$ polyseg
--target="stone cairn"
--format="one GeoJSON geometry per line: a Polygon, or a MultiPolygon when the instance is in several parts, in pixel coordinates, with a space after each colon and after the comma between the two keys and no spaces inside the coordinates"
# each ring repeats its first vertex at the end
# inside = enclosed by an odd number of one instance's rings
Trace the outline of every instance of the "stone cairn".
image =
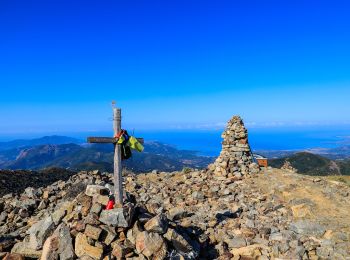
{"type": "Polygon", "coordinates": [[[231,177],[240,177],[251,174],[259,172],[259,166],[253,162],[253,157],[248,141],[248,135],[247,130],[244,126],[242,119],[238,116],[233,116],[229,121],[226,128],[222,134],[223,141],[222,144],[222,150],[219,156],[213,164],[209,166],[210,170],[214,171],[216,176],[231,177]]]}
{"type": "Polygon", "coordinates": [[[282,170],[286,170],[288,171],[297,173],[297,169],[293,167],[289,161],[285,161],[281,168],[282,170]]]}

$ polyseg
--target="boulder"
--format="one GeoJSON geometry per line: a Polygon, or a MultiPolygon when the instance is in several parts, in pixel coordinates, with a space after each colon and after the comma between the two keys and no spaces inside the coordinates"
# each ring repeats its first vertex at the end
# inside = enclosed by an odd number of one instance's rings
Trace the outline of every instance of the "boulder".
{"type": "Polygon", "coordinates": [[[102,233],[100,237],[101,241],[103,241],[106,245],[110,245],[115,239],[117,235],[116,234],[115,230],[112,228],[107,226],[103,226],[102,229],[102,233]]]}
{"type": "Polygon", "coordinates": [[[98,185],[87,185],[85,192],[86,195],[92,197],[98,195],[108,195],[108,189],[106,187],[98,185]]]}
{"type": "Polygon", "coordinates": [[[192,194],[192,198],[198,200],[202,200],[204,199],[204,195],[203,192],[198,191],[194,191],[192,194]]]}
{"type": "Polygon", "coordinates": [[[160,214],[147,221],[146,224],[144,226],[145,230],[151,232],[155,232],[161,234],[163,234],[167,232],[168,226],[168,221],[165,215],[164,214],[160,214]]]}
{"type": "Polygon", "coordinates": [[[99,214],[101,212],[102,208],[101,204],[97,203],[94,203],[91,208],[90,211],[92,213],[99,214]]]}
{"type": "Polygon", "coordinates": [[[71,260],[75,258],[75,257],[72,240],[69,227],[66,224],[62,223],[62,224],[58,226],[54,233],[55,236],[59,238],[58,243],[58,247],[57,252],[59,256],[60,260],[71,260]]]}
{"type": "Polygon", "coordinates": [[[143,231],[140,226],[140,223],[137,221],[136,221],[133,227],[127,231],[127,238],[134,246],[136,243],[136,239],[137,235],[143,231]]]}
{"type": "Polygon", "coordinates": [[[134,213],[134,207],[132,204],[128,204],[121,208],[116,208],[109,210],[103,210],[100,215],[99,221],[107,225],[117,227],[125,227],[123,228],[129,227],[134,213]]]}
{"type": "Polygon", "coordinates": [[[253,244],[245,247],[231,249],[230,252],[234,257],[234,259],[260,259],[260,257],[262,254],[261,250],[266,249],[266,246],[257,244],[253,244]]]}
{"type": "Polygon", "coordinates": [[[182,218],[186,217],[187,213],[184,209],[183,207],[173,207],[175,208],[171,208],[168,212],[168,218],[171,220],[178,220],[182,218]]]}
{"type": "Polygon", "coordinates": [[[88,224],[85,229],[85,235],[93,239],[98,240],[101,234],[102,230],[101,228],[95,227],[91,225],[88,224]]]}
{"type": "Polygon", "coordinates": [[[25,257],[32,258],[40,258],[42,254],[42,251],[40,250],[36,250],[31,248],[27,241],[22,241],[24,242],[19,242],[15,244],[13,248],[11,249],[11,253],[19,254],[25,257]]]}
{"type": "Polygon", "coordinates": [[[167,232],[164,236],[169,243],[171,243],[174,248],[182,255],[186,255],[191,256],[189,255],[195,256],[196,254],[193,248],[187,240],[179,233],[176,230],[169,227],[167,232]]]}
{"type": "Polygon", "coordinates": [[[38,191],[39,190],[32,188],[34,187],[29,187],[24,190],[24,195],[31,199],[36,198],[42,194],[38,191]]]}
{"type": "Polygon", "coordinates": [[[229,239],[225,239],[225,241],[227,244],[229,248],[236,248],[245,247],[247,245],[246,240],[245,238],[241,237],[234,237],[236,238],[229,239]]]}
{"type": "Polygon", "coordinates": [[[3,259],[4,260],[23,260],[25,259],[22,255],[14,253],[7,253],[3,259]]]}
{"type": "Polygon", "coordinates": [[[292,213],[295,218],[303,218],[311,215],[311,213],[310,206],[305,204],[298,204],[300,205],[295,205],[291,207],[292,213]]]}
{"type": "Polygon", "coordinates": [[[124,259],[126,255],[132,252],[133,251],[132,248],[129,248],[125,246],[119,242],[115,242],[113,246],[112,255],[113,255],[118,259],[124,259]]]}
{"type": "Polygon", "coordinates": [[[58,225],[65,216],[67,212],[64,208],[60,208],[56,210],[52,215],[52,219],[55,225],[58,225]]]}
{"type": "Polygon", "coordinates": [[[293,231],[298,234],[312,236],[321,236],[325,233],[326,229],[321,225],[315,222],[310,221],[306,220],[299,220],[299,221],[292,223],[291,222],[290,229],[293,231]]]}
{"type": "Polygon", "coordinates": [[[101,259],[103,254],[103,250],[104,249],[93,246],[92,246],[88,243],[88,239],[86,235],[82,233],[78,233],[75,240],[75,254],[80,258],[84,256],[87,256],[92,258],[93,259],[101,259]]]}
{"type": "Polygon", "coordinates": [[[146,231],[142,231],[144,232],[139,233],[136,238],[136,249],[139,254],[143,254],[145,256],[149,258],[154,259],[157,257],[159,259],[164,259],[166,254],[166,250],[164,253],[164,248],[166,249],[166,247],[164,239],[159,234],[155,233],[150,233],[146,231]],[[163,253],[165,255],[162,257],[163,253]]]}
{"type": "Polygon", "coordinates": [[[93,197],[93,201],[94,203],[98,203],[102,205],[106,206],[109,200],[109,196],[105,195],[97,195],[93,197]]]}
{"type": "Polygon", "coordinates": [[[55,225],[51,216],[48,217],[36,223],[29,229],[27,233],[29,234],[29,245],[31,249],[37,250],[41,249],[46,239],[50,236],[53,231],[55,227],[55,225]]]}
{"type": "Polygon", "coordinates": [[[59,244],[59,238],[56,236],[54,235],[47,238],[43,246],[42,254],[40,260],[56,260],[58,259],[58,255],[57,251],[59,244]]]}

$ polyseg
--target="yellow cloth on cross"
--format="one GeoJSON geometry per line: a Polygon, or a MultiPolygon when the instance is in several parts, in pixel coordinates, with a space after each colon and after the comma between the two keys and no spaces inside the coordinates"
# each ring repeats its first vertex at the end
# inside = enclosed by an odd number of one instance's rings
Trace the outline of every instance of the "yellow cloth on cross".
{"type": "Polygon", "coordinates": [[[123,135],[121,137],[120,135],[120,139],[119,137],[117,142],[118,144],[122,144],[123,143],[125,139],[123,135]]]}
{"type": "Polygon", "coordinates": [[[138,152],[142,152],[144,149],[143,145],[133,136],[130,136],[128,143],[130,147],[131,148],[138,151],[138,152]]]}

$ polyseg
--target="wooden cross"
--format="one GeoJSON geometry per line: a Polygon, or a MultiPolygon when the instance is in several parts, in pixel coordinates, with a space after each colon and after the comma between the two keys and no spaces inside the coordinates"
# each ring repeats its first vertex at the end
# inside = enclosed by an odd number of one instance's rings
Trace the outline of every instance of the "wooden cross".
{"type": "MultiPolygon", "coordinates": [[[[123,200],[122,172],[121,157],[121,148],[118,143],[118,138],[112,137],[88,137],[87,140],[88,143],[110,143],[114,144],[114,174],[113,178],[114,182],[114,189],[115,199],[116,205],[123,206],[123,200]]],[[[113,121],[114,137],[121,131],[121,109],[113,106],[113,121]]],[[[140,143],[144,143],[143,138],[136,138],[140,143]]]]}

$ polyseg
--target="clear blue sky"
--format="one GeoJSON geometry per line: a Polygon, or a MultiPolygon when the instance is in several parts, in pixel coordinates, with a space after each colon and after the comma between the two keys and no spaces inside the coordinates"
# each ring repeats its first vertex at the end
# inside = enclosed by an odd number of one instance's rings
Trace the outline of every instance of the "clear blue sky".
{"type": "Polygon", "coordinates": [[[123,110],[124,126],[141,129],[164,128],[204,128],[219,127],[234,114],[239,114],[252,126],[287,124],[295,125],[320,124],[350,124],[350,5],[349,1],[163,1],[53,1],[32,1],[0,0],[0,133],[19,132],[84,131],[104,130],[110,127],[110,101],[114,99],[123,110]]]}

